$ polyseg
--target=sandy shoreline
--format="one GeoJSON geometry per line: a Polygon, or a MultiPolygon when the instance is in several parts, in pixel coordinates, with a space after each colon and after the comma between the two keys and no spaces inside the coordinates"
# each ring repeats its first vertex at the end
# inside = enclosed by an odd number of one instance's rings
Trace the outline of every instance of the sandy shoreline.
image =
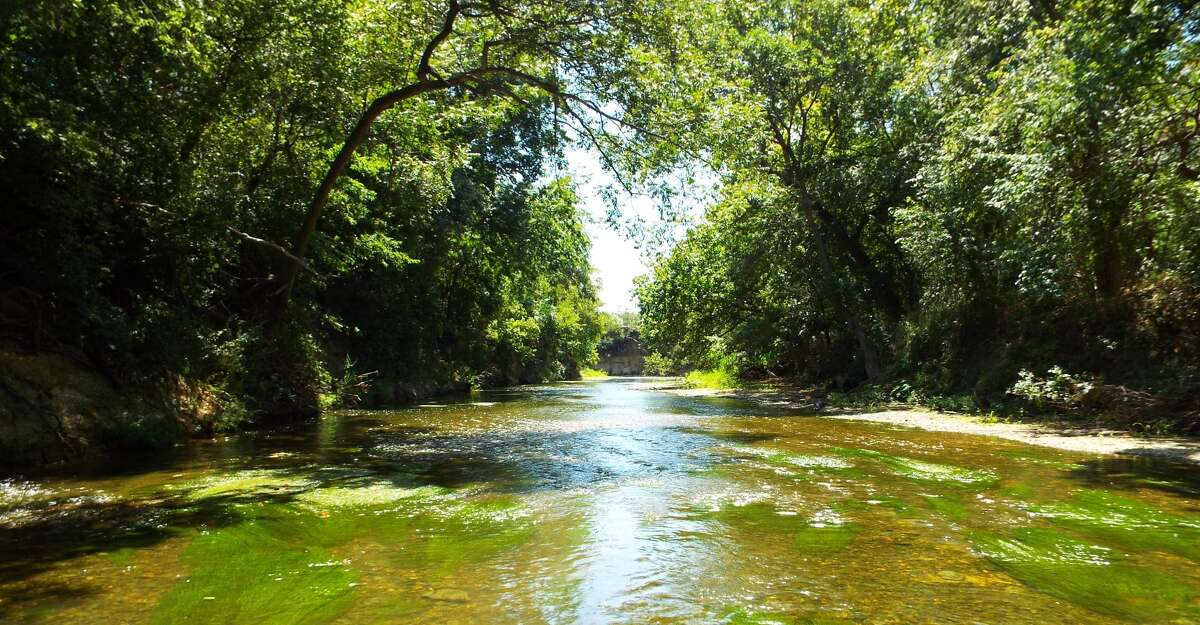
{"type": "MultiPolygon", "coordinates": [[[[1028,444],[1084,453],[1147,457],[1200,464],[1200,439],[1190,438],[1132,436],[1125,432],[1092,428],[1068,428],[1053,424],[1016,423],[984,421],[979,417],[922,410],[905,409],[862,412],[823,412],[818,415],[825,418],[883,423],[926,430],[995,437],[1028,444]]],[[[646,384],[645,389],[693,397],[725,397],[741,399],[772,406],[802,410],[807,406],[806,400],[793,393],[776,390],[735,390],[689,389],[660,384],[646,384]]]]}

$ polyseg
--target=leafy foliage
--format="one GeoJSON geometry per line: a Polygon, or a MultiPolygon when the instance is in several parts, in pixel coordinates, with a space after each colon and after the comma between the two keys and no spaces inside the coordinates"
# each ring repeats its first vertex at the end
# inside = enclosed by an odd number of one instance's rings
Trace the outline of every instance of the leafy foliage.
{"type": "Polygon", "coordinates": [[[675,148],[638,161],[644,172],[659,172],[700,155],[721,178],[720,199],[669,253],[662,256],[638,289],[648,346],[680,366],[710,367],[722,354],[734,359],[741,374],[766,369],[850,389],[865,381],[906,387],[910,396],[970,395],[984,409],[1044,384],[1017,374],[1059,366],[1091,380],[1170,395],[1177,410],[1194,411],[1200,394],[1194,383],[1198,354],[1197,189],[1197,13],[1189,2],[907,3],[849,1],[734,3],[716,0],[692,4],[694,33],[661,63],[696,92],[686,97],[655,86],[639,86],[659,111],[696,106],[685,132],[666,122],[657,126],[675,148]]]}
{"type": "MultiPolygon", "coordinates": [[[[0,178],[11,192],[0,234],[0,333],[35,348],[78,353],[127,386],[151,386],[172,373],[211,383],[259,417],[310,413],[331,400],[365,393],[352,387],[370,378],[375,402],[406,399],[414,392],[464,384],[528,381],[573,375],[591,359],[598,334],[588,249],[571,181],[544,175],[561,156],[560,111],[544,93],[518,87],[513,98],[458,87],[407,101],[403,113],[381,117],[332,189],[324,218],[309,241],[304,270],[282,315],[271,309],[280,274],[288,272],[287,248],[324,173],[367,99],[418,78],[422,55],[441,27],[447,7],[440,2],[228,1],[200,4],[151,1],[14,5],[0,11],[6,43],[0,51],[0,178]]],[[[521,47],[496,45],[491,59],[552,77],[549,52],[533,56],[534,44],[567,46],[586,61],[580,30],[546,25],[521,47]]],[[[445,72],[476,59],[482,42],[501,35],[495,16],[463,22],[458,45],[439,52],[436,65],[445,72]]],[[[543,19],[548,24],[596,7],[584,3],[525,9],[492,2],[510,26],[543,19]]]]}
{"type": "Polygon", "coordinates": [[[152,385],[170,374],[198,380],[257,415],[311,413],[338,396],[390,403],[435,388],[573,377],[593,360],[600,335],[623,332],[598,315],[574,184],[559,172],[566,140],[588,141],[623,184],[672,200],[666,174],[705,168],[720,181],[718,199],[639,284],[639,335],[656,371],[719,370],[725,375],[789,374],[845,389],[876,383],[888,397],[966,397],[982,410],[1011,399],[1010,387],[1035,400],[1042,382],[1018,373],[1058,367],[1130,397],[1161,393],[1173,411],[1200,415],[1200,252],[1198,14],[1190,1],[961,2],[578,0],[539,2],[222,0],[203,4],[114,1],[7,7],[0,12],[0,180],[9,191],[10,216],[0,226],[0,334],[36,347],[80,354],[128,386],[152,385]]]}

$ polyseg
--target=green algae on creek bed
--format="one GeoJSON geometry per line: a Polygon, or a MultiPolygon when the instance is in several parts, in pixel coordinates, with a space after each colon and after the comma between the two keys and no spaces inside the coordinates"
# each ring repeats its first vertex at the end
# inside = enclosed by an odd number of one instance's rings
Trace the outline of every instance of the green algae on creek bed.
{"type": "MultiPolygon", "coordinates": [[[[306,625],[329,622],[352,605],[358,578],[353,559],[340,557],[341,548],[368,535],[376,543],[392,542],[406,546],[395,565],[453,576],[462,567],[497,555],[528,540],[536,527],[515,501],[503,498],[479,501],[455,500],[445,488],[397,489],[376,485],[317,488],[294,504],[235,504],[228,512],[233,518],[220,529],[201,532],[185,551],[182,563],[192,569],[190,575],[176,585],[157,607],[151,623],[291,624],[306,625]]],[[[420,602],[404,595],[388,604],[392,615],[417,611],[420,602]]]]}
{"type": "Polygon", "coordinates": [[[1014,459],[1026,464],[1035,464],[1068,471],[1085,469],[1085,465],[1075,462],[1064,461],[1059,457],[1061,454],[1023,449],[1018,450],[997,450],[996,455],[1014,459]]]}
{"type": "Polygon", "coordinates": [[[876,507],[892,511],[896,516],[909,517],[916,515],[913,507],[899,498],[891,495],[874,495],[864,500],[851,500],[839,501],[832,507],[839,512],[856,511],[867,511],[876,507]]]}
{"type": "Polygon", "coordinates": [[[1029,505],[1029,509],[1036,514],[1048,517],[1056,523],[1086,533],[1127,548],[1171,552],[1200,562],[1200,516],[1186,517],[1169,514],[1160,509],[1133,499],[1094,489],[1084,489],[1075,494],[1069,501],[1029,505]]]}
{"type": "Polygon", "coordinates": [[[822,614],[795,615],[783,613],[757,611],[746,609],[732,609],[727,611],[722,622],[725,625],[849,625],[855,621],[834,615],[822,614]]]}
{"type": "Polygon", "coordinates": [[[698,514],[697,518],[717,521],[734,528],[740,532],[775,533],[790,537],[790,545],[801,552],[810,553],[836,552],[846,547],[855,537],[859,530],[858,526],[845,522],[834,510],[821,510],[810,518],[788,510],[780,510],[770,503],[755,502],[743,505],[725,504],[716,510],[698,514]]]}
{"type": "Polygon", "coordinates": [[[965,520],[969,516],[963,499],[961,495],[956,493],[945,493],[947,494],[935,495],[927,494],[923,496],[933,510],[944,517],[954,520],[965,520]]]}
{"type": "Polygon", "coordinates": [[[298,502],[315,509],[364,508],[406,502],[427,504],[445,502],[453,498],[449,489],[435,486],[401,487],[385,480],[367,478],[355,481],[348,484],[316,488],[299,493],[295,498],[298,502]]]}
{"type": "Polygon", "coordinates": [[[184,492],[189,499],[200,500],[220,498],[256,500],[266,496],[282,496],[293,495],[315,487],[317,483],[315,480],[283,470],[254,469],[235,472],[228,474],[211,476],[172,488],[184,492]]]}
{"type": "Polygon", "coordinates": [[[154,625],[180,623],[244,625],[316,625],[326,623],[346,610],[352,604],[356,575],[348,562],[336,560],[327,550],[281,538],[269,525],[251,518],[243,523],[198,535],[184,553],[183,563],[191,567],[192,573],[176,585],[158,605],[151,620],[154,625]]]}
{"type": "Polygon", "coordinates": [[[1034,589],[1097,612],[1144,623],[1163,622],[1190,617],[1200,617],[1200,609],[1195,602],[1200,595],[1200,591],[1154,568],[1133,565],[1125,561],[1122,555],[1106,547],[1085,542],[1054,530],[1039,528],[1023,528],[1008,537],[980,532],[971,535],[975,550],[1017,580],[1034,589]]]}
{"type": "Polygon", "coordinates": [[[989,470],[975,470],[932,462],[901,456],[897,456],[869,449],[843,448],[834,447],[830,450],[846,457],[858,457],[874,459],[887,467],[893,472],[901,476],[919,481],[985,487],[995,485],[999,480],[996,474],[989,470]]]}
{"type": "Polygon", "coordinates": [[[853,464],[846,460],[838,457],[795,453],[769,448],[764,448],[747,445],[723,445],[722,449],[727,450],[737,455],[762,459],[774,464],[804,468],[827,469],[845,469],[852,468],[853,464]]]}
{"type": "Polygon", "coordinates": [[[297,537],[297,541],[305,540],[320,544],[339,544],[360,536],[368,536],[374,541],[388,541],[405,546],[404,557],[408,565],[420,565],[443,571],[468,563],[492,557],[529,539],[536,531],[534,520],[515,498],[500,496],[483,497],[434,486],[403,488],[367,481],[358,481],[337,486],[314,489],[298,496],[294,507],[302,510],[279,528],[280,532],[300,530],[309,534],[309,538],[297,537]]]}
{"type": "Polygon", "coordinates": [[[1022,501],[1031,499],[1036,496],[1036,491],[1031,485],[1023,483],[1013,483],[1003,487],[998,491],[998,495],[1022,501]]]}
{"type": "MultiPolygon", "coordinates": [[[[852,462],[840,457],[827,455],[795,453],[774,448],[737,444],[724,444],[715,448],[727,455],[740,459],[752,459],[773,467],[776,472],[785,474],[794,479],[803,480],[816,475],[835,475],[845,478],[861,478],[865,476],[865,472],[855,466],[852,462]]],[[[726,465],[719,464],[698,473],[720,476],[728,476],[734,471],[726,465]]]]}
{"type": "Polygon", "coordinates": [[[882,623],[1091,625],[1200,623],[1200,566],[1180,555],[1196,514],[1196,499],[1180,486],[1149,481],[1187,478],[1159,464],[1108,462],[986,439],[804,417],[765,416],[730,405],[709,411],[702,400],[646,395],[617,381],[577,385],[578,392],[511,390],[494,406],[338,414],[311,431],[266,432],[180,450],[180,461],[157,462],[143,471],[8,483],[10,507],[23,524],[0,538],[15,546],[0,569],[0,623],[37,625],[200,623],[204,625],[529,623],[868,624],[882,623]],[[1085,485],[1111,498],[1091,502],[1085,485]],[[1172,546],[1161,536],[1180,533],[1172,546]]]}

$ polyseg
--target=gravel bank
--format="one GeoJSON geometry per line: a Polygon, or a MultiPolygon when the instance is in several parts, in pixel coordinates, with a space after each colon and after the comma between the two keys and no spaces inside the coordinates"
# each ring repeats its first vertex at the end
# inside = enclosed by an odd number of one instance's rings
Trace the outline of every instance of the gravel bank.
{"type": "MultiPolygon", "coordinates": [[[[975,416],[919,410],[884,410],[871,412],[822,412],[820,418],[877,422],[926,430],[996,437],[1028,444],[1084,453],[1148,457],[1200,464],[1200,438],[1187,438],[1133,436],[1126,432],[1094,428],[1065,427],[1059,424],[1035,424],[985,421],[975,416]]],[[[681,388],[669,383],[645,384],[647,389],[687,396],[731,397],[779,407],[801,410],[810,409],[809,400],[798,393],[781,390],[726,390],[681,388]]]]}

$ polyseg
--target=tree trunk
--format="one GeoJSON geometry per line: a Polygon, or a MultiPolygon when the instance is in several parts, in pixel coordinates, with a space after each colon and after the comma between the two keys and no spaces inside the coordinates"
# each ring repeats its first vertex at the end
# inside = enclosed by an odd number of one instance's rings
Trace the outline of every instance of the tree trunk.
{"type": "Polygon", "coordinates": [[[872,381],[879,379],[882,375],[877,352],[873,343],[870,339],[856,315],[850,315],[849,320],[857,342],[858,342],[861,354],[863,358],[864,369],[868,379],[872,381]]]}
{"type": "Polygon", "coordinates": [[[851,236],[841,222],[818,201],[810,200],[812,210],[825,227],[829,229],[840,246],[845,251],[866,281],[871,295],[889,321],[893,323],[898,322],[906,309],[906,300],[900,296],[885,274],[880,270],[857,238],[851,236]]]}
{"type": "Polygon", "coordinates": [[[828,247],[816,218],[813,201],[802,195],[799,199],[809,229],[812,234],[823,275],[836,309],[844,315],[858,343],[867,379],[873,381],[879,379],[881,375],[878,353],[866,332],[857,311],[851,309],[842,296],[828,251],[828,247]]]}
{"type": "Polygon", "coordinates": [[[1118,230],[1123,219],[1123,211],[1100,199],[1088,201],[1090,216],[1092,220],[1091,237],[1093,268],[1093,277],[1096,289],[1101,298],[1107,301],[1115,301],[1120,295],[1124,284],[1118,235],[1118,230]]]}
{"type": "Polygon", "coordinates": [[[1118,230],[1127,211],[1128,203],[1119,192],[1114,192],[1113,172],[1106,171],[1102,165],[1103,149],[1098,112],[1091,111],[1087,124],[1090,132],[1082,161],[1073,175],[1086,194],[1085,202],[1090,238],[1094,287],[1107,307],[1118,300],[1123,286],[1120,246],[1118,230]]]}

